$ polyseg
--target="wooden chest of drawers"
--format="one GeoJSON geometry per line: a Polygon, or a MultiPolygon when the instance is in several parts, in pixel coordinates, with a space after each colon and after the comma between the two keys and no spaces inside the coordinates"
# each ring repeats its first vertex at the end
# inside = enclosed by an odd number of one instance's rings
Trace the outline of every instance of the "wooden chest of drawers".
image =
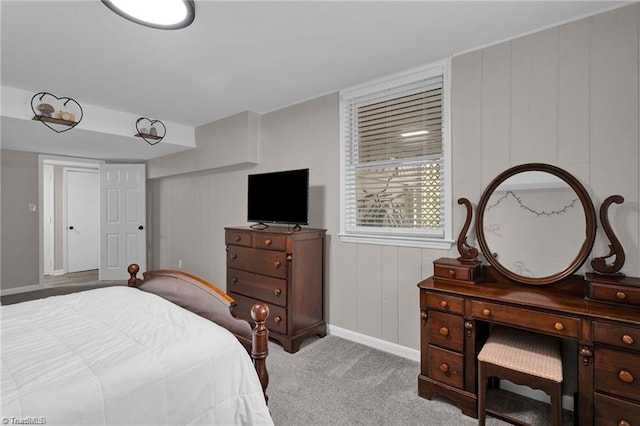
{"type": "Polygon", "coordinates": [[[259,302],[267,304],[271,310],[267,323],[271,337],[281,343],[287,352],[296,352],[304,338],[316,334],[322,337],[326,334],[326,325],[324,315],[325,230],[305,228],[298,231],[282,227],[271,227],[264,230],[259,230],[246,227],[225,228],[225,240],[227,251],[227,291],[236,301],[237,305],[234,311],[239,317],[250,320],[250,309],[253,304],[259,302]]]}

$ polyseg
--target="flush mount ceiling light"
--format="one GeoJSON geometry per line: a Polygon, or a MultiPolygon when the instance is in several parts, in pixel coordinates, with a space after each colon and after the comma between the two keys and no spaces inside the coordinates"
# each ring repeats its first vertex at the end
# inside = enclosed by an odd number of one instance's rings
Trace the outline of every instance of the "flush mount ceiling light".
{"type": "Polygon", "coordinates": [[[101,0],[106,6],[119,15],[133,22],[149,27],[161,29],[178,29],[183,28],[191,24],[195,17],[195,8],[194,1],[190,0],[101,0]]]}

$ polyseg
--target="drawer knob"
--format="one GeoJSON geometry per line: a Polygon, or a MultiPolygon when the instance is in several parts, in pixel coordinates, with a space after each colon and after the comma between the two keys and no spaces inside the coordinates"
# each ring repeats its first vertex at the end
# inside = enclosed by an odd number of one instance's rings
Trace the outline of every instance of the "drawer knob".
{"type": "Polygon", "coordinates": [[[455,270],[451,269],[448,272],[448,274],[449,276],[454,277],[455,275],[455,270]]]}
{"type": "Polygon", "coordinates": [[[622,293],[621,291],[616,293],[616,298],[619,300],[623,300],[627,298],[627,296],[623,291],[622,293]]]}
{"type": "Polygon", "coordinates": [[[634,381],[634,377],[633,376],[629,371],[625,370],[620,370],[618,376],[621,381],[625,383],[631,383],[634,381]]]}
{"type": "Polygon", "coordinates": [[[558,331],[560,331],[564,330],[564,326],[561,322],[557,322],[554,324],[554,328],[558,331]]]}
{"type": "Polygon", "coordinates": [[[281,322],[282,320],[283,319],[279,316],[277,316],[274,318],[274,322],[277,324],[281,322]]]}
{"type": "Polygon", "coordinates": [[[279,261],[275,261],[273,264],[276,269],[280,267],[281,266],[281,262],[279,261]]]}
{"type": "Polygon", "coordinates": [[[618,426],[631,426],[631,425],[628,421],[624,420],[620,420],[618,423],[618,426]]]}
{"type": "Polygon", "coordinates": [[[237,253],[236,255],[235,253],[231,255],[232,260],[233,259],[236,259],[237,257],[237,253]]]}
{"type": "Polygon", "coordinates": [[[427,311],[423,310],[421,312],[421,323],[424,325],[426,325],[428,318],[428,316],[427,311]]]}
{"type": "Polygon", "coordinates": [[[266,246],[270,246],[272,244],[272,240],[268,239],[267,238],[264,242],[264,243],[266,246]]]}
{"type": "Polygon", "coordinates": [[[237,242],[241,241],[241,237],[239,236],[237,236],[233,239],[237,242]]]}
{"type": "Polygon", "coordinates": [[[439,331],[442,336],[446,336],[449,335],[449,329],[446,327],[441,327],[439,331]]]}
{"type": "Polygon", "coordinates": [[[445,363],[444,363],[439,366],[439,370],[444,373],[448,373],[449,371],[449,365],[445,363]]]}
{"type": "Polygon", "coordinates": [[[622,339],[623,343],[630,345],[631,345],[634,343],[634,339],[630,336],[625,334],[625,335],[622,336],[622,339]]]}
{"type": "Polygon", "coordinates": [[[441,300],[439,304],[442,308],[446,308],[448,306],[448,302],[444,300],[441,300]]]}
{"type": "Polygon", "coordinates": [[[486,308],[482,310],[482,315],[486,316],[487,317],[491,315],[491,311],[488,309],[486,308]]]}
{"type": "Polygon", "coordinates": [[[283,291],[279,288],[276,288],[274,291],[275,295],[280,295],[282,292],[283,291]]]}
{"type": "Polygon", "coordinates": [[[234,284],[238,282],[238,279],[235,277],[231,280],[233,284],[234,282],[234,284]]]}

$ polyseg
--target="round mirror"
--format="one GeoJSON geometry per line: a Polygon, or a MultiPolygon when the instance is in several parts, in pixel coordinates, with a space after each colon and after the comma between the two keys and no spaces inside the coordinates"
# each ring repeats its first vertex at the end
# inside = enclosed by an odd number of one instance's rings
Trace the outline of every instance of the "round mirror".
{"type": "Polygon", "coordinates": [[[479,202],[476,220],[476,230],[480,247],[487,260],[502,274],[512,280],[526,284],[543,285],[553,283],[574,273],[584,262],[592,249],[596,231],[595,211],[588,193],[576,178],[560,168],[546,164],[523,164],[509,169],[497,176],[484,191],[479,202]]]}

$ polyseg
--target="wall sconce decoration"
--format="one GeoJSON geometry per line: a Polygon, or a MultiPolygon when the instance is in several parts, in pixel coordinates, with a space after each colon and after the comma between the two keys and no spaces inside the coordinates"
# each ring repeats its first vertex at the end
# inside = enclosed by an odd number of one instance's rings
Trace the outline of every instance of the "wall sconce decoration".
{"type": "Polygon", "coordinates": [[[41,121],[44,125],[57,133],[61,133],[70,130],[79,124],[83,117],[83,111],[81,105],[75,100],[69,97],[59,97],[47,92],[39,92],[34,95],[31,100],[31,108],[34,114],[32,120],[41,121]]]}
{"type": "Polygon", "coordinates": [[[162,121],[158,120],[153,120],[146,117],[141,117],[136,120],[136,125],[137,134],[133,135],[136,137],[139,137],[145,140],[149,145],[155,145],[161,141],[165,137],[166,133],[166,127],[162,121]],[[147,126],[149,127],[142,127],[147,126]]]}

